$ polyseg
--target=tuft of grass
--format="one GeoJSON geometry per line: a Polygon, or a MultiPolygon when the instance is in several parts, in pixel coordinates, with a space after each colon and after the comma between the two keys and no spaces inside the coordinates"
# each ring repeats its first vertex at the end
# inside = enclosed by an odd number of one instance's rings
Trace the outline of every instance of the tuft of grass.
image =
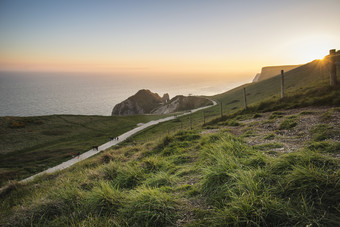
{"type": "Polygon", "coordinates": [[[311,129],[311,133],[314,141],[321,141],[332,138],[333,134],[334,134],[333,127],[329,125],[325,124],[321,124],[317,125],[311,129]]]}
{"type": "Polygon", "coordinates": [[[296,125],[297,127],[297,122],[293,119],[295,118],[288,118],[284,120],[284,122],[283,120],[279,126],[279,130],[288,130],[295,127],[296,125]]]}
{"type": "Polygon", "coordinates": [[[247,130],[246,132],[242,134],[242,137],[251,137],[256,136],[255,132],[251,130],[247,130]]]}
{"type": "Polygon", "coordinates": [[[282,146],[284,145],[277,143],[268,143],[266,144],[261,144],[252,146],[255,148],[253,149],[255,149],[263,151],[268,150],[280,148],[284,147],[282,146]]]}
{"type": "Polygon", "coordinates": [[[336,154],[340,153],[340,144],[339,142],[321,141],[317,142],[313,141],[308,145],[308,149],[314,151],[322,152],[323,153],[336,154]]]}
{"type": "Polygon", "coordinates": [[[274,139],[276,135],[273,133],[271,133],[267,135],[263,138],[266,140],[273,140],[274,139]]]}
{"type": "Polygon", "coordinates": [[[254,114],[253,117],[254,119],[262,117],[262,115],[258,113],[254,114]]]}
{"type": "Polygon", "coordinates": [[[87,208],[93,213],[97,213],[100,215],[104,214],[108,215],[117,214],[119,209],[120,209],[126,200],[126,195],[122,192],[116,187],[112,186],[110,183],[101,181],[99,184],[99,186],[95,187],[90,193],[87,197],[86,202],[87,208]]]}
{"type": "Polygon", "coordinates": [[[218,125],[229,126],[236,127],[234,126],[239,126],[240,124],[240,123],[233,119],[229,120],[223,122],[219,122],[218,125]]]}
{"type": "Polygon", "coordinates": [[[298,114],[300,115],[312,115],[316,113],[312,111],[311,111],[303,111],[298,114]]]}
{"type": "Polygon", "coordinates": [[[100,170],[103,174],[106,180],[110,180],[113,185],[120,188],[126,188],[130,189],[133,188],[138,185],[141,181],[145,179],[145,174],[141,168],[138,165],[129,163],[127,164],[112,162],[110,162],[110,163],[101,168],[100,170]]]}
{"type": "Polygon", "coordinates": [[[151,172],[156,172],[160,170],[161,169],[166,169],[169,167],[169,163],[167,163],[163,157],[157,156],[152,156],[144,158],[141,162],[140,165],[140,166],[144,171],[151,172]]]}
{"type": "Polygon", "coordinates": [[[281,118],[283,117],[284,113],[279,111],[276,111],[272,113],[271,114],[268,119],[270,120],[274,119],[281,118]]]}
{"type": "Polygon", "coordinates": [[[125,216],[127,220],[129,225],[136,226],[166,226],[175,224],[176,217],[177,203],[175,199],[167,193],[163,192],[160,189],[143,186],[129,192],[129,200],[127,204],[122,208],[121,213],[125,216]]]}
{"type": "Polygon", "coordinates": [[[152,187],[157,187],[167,186],[171,186],[176,182],[177,178],[177,177],[166,172],[161,171],[148,177],[143,183],[147,186],[152,187]]]}

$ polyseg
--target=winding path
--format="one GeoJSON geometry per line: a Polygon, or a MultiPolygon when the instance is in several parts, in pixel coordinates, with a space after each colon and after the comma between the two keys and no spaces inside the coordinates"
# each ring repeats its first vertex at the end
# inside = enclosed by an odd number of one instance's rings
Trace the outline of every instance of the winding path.
{"type": "MultiPolygon", "coordinates": [[[[43,174],[50,173],[51,173],[65,169],[73,165],[74,164],[79,162],[99,153],[100,152],[109,148],[124,141],[128,138],[137,133],[153,125],[172,120],[176,118],[177,117],[175,116],[172,116],[164,118],[158,120],[154,120],[141,125],[119,136],[119,140],[116,140],[110,141],[98,147],[98,151],[93,149],[86,152],[77,157],[75,157],[56,166],[48,169],[32,176],[22,180],[21,182],[26,182],[32,180],[36,177],[43,174]]],[[[185,113],[178,115],[177,116],[178,117],[180,117],[191,114],[204,109],[209,108],[216,105],[216,101],[212,100],[213,104],[213,105],[203,107],[195,109],[185,113]]]]}

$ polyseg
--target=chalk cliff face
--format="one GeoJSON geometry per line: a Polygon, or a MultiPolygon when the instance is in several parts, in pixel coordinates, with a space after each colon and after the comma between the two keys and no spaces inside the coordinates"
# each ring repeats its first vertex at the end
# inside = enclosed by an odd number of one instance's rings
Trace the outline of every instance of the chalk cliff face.
{"type": "Polygon", "coordinates": [[[283,70],[286,72],[287,72],[296,68],[302,65],[284,65],[282,66],[271,66],[263,67],[261,71],[261,73],[256,74],[255,79],[254,77],[253,82],[256,82],[261,81],[267,79],[268,79],[277,75],[281,74],[281,70],[283,70]]]}
{"type": "Polygon", "coordinates": [[[211,101],[207,99],[193,96],[186,97],[184,96],[177,96],[170,100],[169,95],[165,93],[162,98],[156,93],[153,93],[149,90],[140,90],[134,95],[130,97],[126,100],[118,104],[113,108],[112,115],[125,115],[148,114],[164,114],[182,111],[193,109],[209,105],[213,105],[211,101]]]}

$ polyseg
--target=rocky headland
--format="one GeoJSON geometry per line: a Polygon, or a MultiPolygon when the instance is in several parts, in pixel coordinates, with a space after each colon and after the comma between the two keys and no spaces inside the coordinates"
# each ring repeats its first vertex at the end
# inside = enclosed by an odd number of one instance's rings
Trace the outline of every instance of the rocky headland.
{"type": "Polygon", "coordinates": [[[176,96],[170,100],[169,94],[165,94],[161,97],[156,93],[151,92],[150,90],[142,89],[135,94],[124,101],[116,105],[115,106],[112,111],[112,115],[126,115],[149,114],[165,114],[194,109],[205,106],[214,104],[211,101],[205,98],[193,96],[186,96],[180,95],[176,96]]]}

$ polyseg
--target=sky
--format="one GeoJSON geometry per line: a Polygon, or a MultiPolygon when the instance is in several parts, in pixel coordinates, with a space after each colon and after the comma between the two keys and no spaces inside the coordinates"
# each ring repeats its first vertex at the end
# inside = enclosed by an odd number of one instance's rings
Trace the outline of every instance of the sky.
{"type": "Polygon", "coordinates": [[[323,57],[328,54],[329,49],[340,48],[340,0],[185,0],[72,0],[47,1],[43,0],[0,0],[0,71],[47,71],[107,73],[112,76],[119,75],[152,76],[200,78],[227,78],[236,80],[252,78],[263,66],[278,65],[301,64],[323,57]]]}

